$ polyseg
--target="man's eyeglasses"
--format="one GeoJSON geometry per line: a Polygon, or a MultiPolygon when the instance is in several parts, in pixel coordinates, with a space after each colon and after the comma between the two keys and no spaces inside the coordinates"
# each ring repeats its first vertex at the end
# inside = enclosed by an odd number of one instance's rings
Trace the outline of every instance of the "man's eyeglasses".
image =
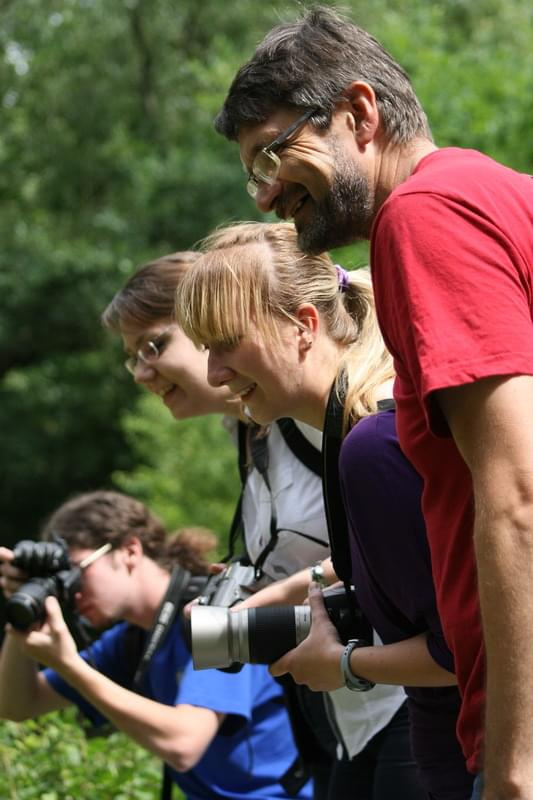
{"type": "Polygon", "coordinates": [[[93,552],[87,556],[77,565],[81,571],[85,569],[101,557],[109,552],[112,548],[111,543],[106,543],[93,552]]]}
{"type": "Polygon", "coordinates": [[[145,364],[149,364],[158,360],[167,345],[170,338],[169,333],[176,326],[172,323],[159,334],[151,339],[144,342],[135,354],[131,355],[125,360],[124,365],[129,372],[134,375],[139,362],[140,361],[145,364]]]}
{"type": "Polygon", "coordinates": [[[255,157],[252,164],[251,172],[248,178],[247,185],[247,192],[254,200],[258,192],[260,183],[264,183],[271,185],[275,182],[278,176],[281,164],[280,159],[276,152],[298,129],[304,125],[318,109],[314,108],[308,110],[299,117],[270,144],[260,150],[255,157]]]}

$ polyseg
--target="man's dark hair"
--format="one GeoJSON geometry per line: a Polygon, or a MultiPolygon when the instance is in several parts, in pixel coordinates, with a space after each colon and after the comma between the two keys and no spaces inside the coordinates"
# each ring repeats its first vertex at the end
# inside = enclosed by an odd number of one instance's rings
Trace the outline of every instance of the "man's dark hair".
{"type": "Polygon", "coordinates": [[[140,540],[145,555],[163,567],[169,569],[177,563],[194,574],[208,574],[208,562],[204,555],[216,547],[217,539],[213,532],[199,527],[183,528],[171,535],[158,517],[150,511],[146,505],[130,496],[114,491],[98,490],[71,497],[52,513],[43,528],[41,536],[45,540],[50,540],[53,535],[62,537],[70,548],[95,549],[109,542],[113,548],[120,547],[128,538],[135,536],[140,540]]]}
{"type": "Polygon", "coordinates": [[[259,124],[280,108],[317,109],[310,121],[317,127],[326,129],[329,125],[334,108],[348,85],[357,80],[365,81],[374,89],[384,130],[390,142],[404,144],[419,136],[431,137],[426,116],[415,94],[408,75],[375,38],[328,7],[315,6],[294,22],[280,24],[272,29],[258,46],[252,58],[240,68],[233,81],[224,104],[215,121],[215,129],[229,140],[237,140],[242,124],[259,124]]]}

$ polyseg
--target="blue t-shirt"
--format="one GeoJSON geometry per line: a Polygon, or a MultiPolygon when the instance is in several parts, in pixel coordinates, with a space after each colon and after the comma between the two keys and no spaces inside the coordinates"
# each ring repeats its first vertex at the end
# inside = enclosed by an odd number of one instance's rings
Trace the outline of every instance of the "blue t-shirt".
{"type": "MultiPolygon", "coordinates": [[[[180,624],[176,622],[151,660],[141,688],[142,694],[156,701],[169,705],[188,704],[227,714],[217,734],[196,766],[188,772],[181,773],[171,770],[173,778],[189,800],[216,800],[222,798],[265,800],[289,797],[279,781],[295,760],[297,755],[280,685],[273,679],[264,665],[245,665],[240,672],[232,674],[215,670],[195,671],[181,632],[180,624]]],[[[120,685],[130,688],[132,679],[132,665],[125,644],[125,637],[130,626],[120,623],[104,633],[90,648],[90,662],[102,673],[120,685]]],[[[101,714],[53,670],[47,668],[44,673],[51,686],[59,693],[73,702],[96,726],[106,720],[101,714]]],[[[310,780],[296,797],[307,798],[312,797],[312,784],[310,780]]],[[[88,651],[81,654],[88,661],[88,651]]]]}
{"type": "MultiPolygon", "coordinates": [[[[361,608],[385,644],[397,642],[428,631],[428,650],[436,662],[450,671],[454,670],[453,658],[445,642],[437,610],[429,550],[421,507],[422,480],[401,450],[397,439],[394,409],[364,418],[355,425],[343,441],[339,464],[339,472],[350,537],[353,582],[361,608]]],[[[472,776],[468,774],[455,731],[461,697],[456,687],[431,688],[405,687],[409,708],[413,754],[419,766],[421,782],[430,795],[439,800],[464,800],[471,795],[472,776]]]]}

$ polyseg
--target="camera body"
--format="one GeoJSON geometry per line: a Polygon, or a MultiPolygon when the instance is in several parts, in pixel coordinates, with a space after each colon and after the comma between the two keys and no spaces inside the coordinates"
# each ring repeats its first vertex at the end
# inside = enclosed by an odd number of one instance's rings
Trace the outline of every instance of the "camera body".
{"type": "Polygon", "coordinates": [[[47,596],[54,595],[65,608],[73,607],[75,594],[80,588],[81,570],[71,565],[66,544],[62,539],[57,538],[54,542],[37,542],[30,540],[21,540],[14,548],[13,565],[28,573],[30,579],[6,601],[6,619],[16,629],[24,631],[36,623],[42,623],[46,616],[44,603],[47,596]]]}
{"type": "Polygon", "coordinates": [[[212,606],[228,608],[248,598],[252,592],[251,586],[256,582],[254,566],[244,564],[239,559],[229,563],[227,567],[219,573],[210,577],[203,588],[202,593],[198,600],[198,606],[212,606]]]}
{"type": "MultiPolygon", "coordinates": [[[[294,606],[267,606],[232,611],[227,608],[196,605],[191,610],[191,631],[193,664],[195,669],[222,668],[235,663],[257,663],[270,664],[295,647],[308,635],[311,625],[311,610],[308,605],[294,606]]],[[[323,591],[324,604],[330,619],[345,645],[351,637],[372,641],[370,626],[360,610],[355,611],[350,605],[344,588],[331,588],[323,591]]]]}

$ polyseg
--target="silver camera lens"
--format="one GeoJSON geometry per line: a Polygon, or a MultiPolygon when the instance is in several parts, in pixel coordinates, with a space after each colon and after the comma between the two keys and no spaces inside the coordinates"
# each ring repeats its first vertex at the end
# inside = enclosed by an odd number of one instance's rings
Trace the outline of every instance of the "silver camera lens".
{"type": "Polygon", "coordinates": [[[309,606],[278,606],[253,608],[232,611],[228,608],[196,605],[192,607],[191,616],[192,656],[194,669],[225,668],[235,663],[259,663],[270,664],[295,647],[308,635],[311,624],[311,615],[309,606]]]}

